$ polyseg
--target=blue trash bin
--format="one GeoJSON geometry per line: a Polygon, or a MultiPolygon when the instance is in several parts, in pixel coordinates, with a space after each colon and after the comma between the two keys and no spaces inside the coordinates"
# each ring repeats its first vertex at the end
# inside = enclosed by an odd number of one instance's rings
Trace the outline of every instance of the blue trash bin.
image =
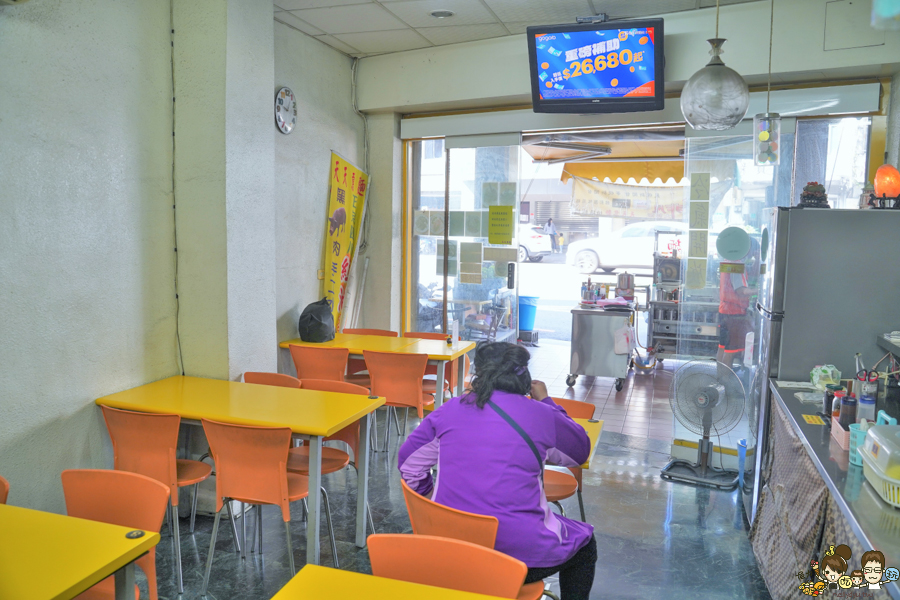
{"type": "Polygon", "coordinates": [[[538,301],[540,297],[524,296],[519,296],[519,331],[533,331],[535,322],[538,301]]]}

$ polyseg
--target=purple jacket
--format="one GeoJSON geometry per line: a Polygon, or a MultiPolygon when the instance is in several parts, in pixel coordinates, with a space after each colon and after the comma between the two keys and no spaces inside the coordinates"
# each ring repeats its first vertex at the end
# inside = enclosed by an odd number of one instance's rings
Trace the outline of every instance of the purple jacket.
{"type": "MultiPolygon", "coordinates": [[[[593,533],[592,525],[558,516],[550,510],[542,486],[541,471],[534,454],[522,437],[504,419],[488,406],[481,410],[474,404],[453,398],[423,420],[399,450],[398,464],[402,477],[413,490],[425,496],[434,489],[433,501],[460,510],[498,517],[499,525],[495,549],[523,561],[530,568],[560,566],[588,543],[593,533]],[[437,464],[438,482],[434,483],[429,470],[437,464]]],[[[540,402],[515,394],[497,391],[491,399],[523,428],[532,439],[544,461],[561,466],[578,466],[586,460],[590,452],[590,441],[583,429],[549,398],[540,402]]]]}

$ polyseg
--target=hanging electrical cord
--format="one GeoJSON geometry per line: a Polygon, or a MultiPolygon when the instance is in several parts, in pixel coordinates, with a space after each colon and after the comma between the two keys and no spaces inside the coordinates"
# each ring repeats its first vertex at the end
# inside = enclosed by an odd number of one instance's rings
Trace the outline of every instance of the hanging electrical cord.
{"type": "MultiPolygon", "coordinates": [[[[369,178],[367,196],[371,197],[372,178],[369,169],[368,130],[367,116],[358,109],[358,104],[357,81],[359,58],[354,58],[351,68],[351,89],[352,105],[354,112],[363,120],[363,143],[364,147],[363,160],[363,169],[369,178]]],[[[359,254],[364,254],[367,248],[370,224],[370,210],[366,210],[360,233],[359,254]]]]}
{"type": "Polygon", "coordinates": [[[172,102],[172,190],[174,269],[175,320],[175,332],[178,354],[178,365],[182,375],[185,375],[183,356],[180,334],[180,305],[178,281],[178,269],[179,265],[178,252],[176,197],[176,145],[175,126],[176,122],[175,65],[174,40],[175,31],[174,26],[174,0],[170,0],[170,59],[172,102]]]}

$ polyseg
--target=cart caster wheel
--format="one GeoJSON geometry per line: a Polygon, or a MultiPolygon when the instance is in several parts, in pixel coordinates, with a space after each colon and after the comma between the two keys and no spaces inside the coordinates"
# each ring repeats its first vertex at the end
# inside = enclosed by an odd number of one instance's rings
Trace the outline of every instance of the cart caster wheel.
{"type": "Polygon", "coordinates": [[[576,383],[577,377],[576,375],[568,375],[566,379],[566,384],[568,387],[572,387],[576,383]]]}
{"type": "Polygon", "coordinates": [[[616,391],[621,391],[623,387],[624,381],[623,379],[616,379],[615,383],[615,387],[616,391]]]}
{"type": "Polygon", "coordinates": [[[629,361],[629,369],[633,369],[634,367],[634,361],[635,360],[631,359],[629,361]]]}
{"type": "Polygon", "coordinates": [[[661,365],[662,364],[664,359],[660,358],[657,358],[656,362],[661,365]]]}

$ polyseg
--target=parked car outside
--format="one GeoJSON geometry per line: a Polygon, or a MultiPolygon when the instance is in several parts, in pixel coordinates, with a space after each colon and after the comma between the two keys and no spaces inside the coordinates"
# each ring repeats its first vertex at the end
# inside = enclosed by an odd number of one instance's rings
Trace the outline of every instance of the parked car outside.
{"type": "Polygon", "coordinates": [[[524,262],[527,260],[531,262],[540,262],[544,256],[550,255],[552,251],[552,247],[550,236],[544,233],[542,227],[531,224],[520,224],[518,228],[518,258],[519,262],[524,262]]]}
{"type": "Polygon", "coordinates": [[[686,240],[682,239],[687,230],[686,224],[674,221],[648,221],[631,224],[615,232],[601,237],[584,239],[569,244],[566,255],[567,264],[575,266],[581,273],[590,274],[600,269],[606,272],[611,272],[618,268],[652,268],[655,237],[655,231],[678,232],[682,247],[686,247],[686,240]]]}

